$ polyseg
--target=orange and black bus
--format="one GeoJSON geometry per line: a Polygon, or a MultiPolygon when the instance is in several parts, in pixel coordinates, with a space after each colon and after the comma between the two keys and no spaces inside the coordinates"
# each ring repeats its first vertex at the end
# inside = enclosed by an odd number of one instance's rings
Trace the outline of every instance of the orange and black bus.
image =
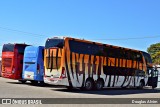
{"type": "Polygon", "coordinates": [[[22,79],[22,75],[23,61],[24,50],[27,45],[25,44],[12,44],[8,43],[10,44],[5,44],[3,45],[2,54],[2,77],[13,79],[20,80],[22,79]]]}
{"type": "Polygon", "coordinates": [[[53,37],[55,38],[51,38],[47,39],[45,46],[44,63],[45,67],[44,80],[45,83],[56,85],[63,85],[68,87],[69,88],[75,87],[76,88],[85,88],[86,90],[90,90],[95,88],[98,90],[102,89],[104,87],[124,87],[122,88],[131,87],[135,87],[142,88],[147,85],[148,85],[148,80],[149,76],[148,72],[153,69],[152,68],[152,61],[150,56],[148,53],[136,50],[121,47],[105,44],[90,41],[72,38],[67,37],[61,38],[53,37]]]}

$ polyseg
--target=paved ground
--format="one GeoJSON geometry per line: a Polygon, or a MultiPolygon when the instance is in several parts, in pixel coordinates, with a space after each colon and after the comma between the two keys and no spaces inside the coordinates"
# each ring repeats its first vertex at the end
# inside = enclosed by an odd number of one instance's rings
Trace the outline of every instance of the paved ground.
{"type": "MultiPolygon", "coordinates": [[[[151,88],[147,88],[142,90],[134,89],[108,89],[104,89],[101,91],[81,91],[77,89],[75,89],[71,91],[68,90],[64,87],[57,86],[47,85],[43,87],[38,86],[34,86],[29,83],[23,84],[20,83],[16,80],[7,79],[0,77],[0,98],[160,98],[160,89],[158,89],[152,90],[151,88]]],[[[80,107],[85,105],[77,105],[77,104],[73,107],[80,107]]],[[[119,107],[121,105],[113,105],[113,104],[109,106],[115,106],[119,107]]],[[[35,106],[40,107],[44,105],[34,105],[32,106],[35,106]]],[[[92,105],[88,104],[87,106],[98,106],[96,105],[92,105]]],[[[59,106],[61,107],[65,105],[56,105],[56,107],[59,106]]],[[[107,105],[97,105],[102,107],[107,105]]],[[[130,105],[130,107],[134,107],[136,105],[130,105]]],[[[142,106],[146,107],[146,105],[139,105],[137,106],[142,106]]],[[[128,107],[127,105],[123,105],[123,107],[128,107]]],[[[52,105],[45,105],[46,106],[54,106],[52,105]]],[[[72,106],[74,105],[66,105],[68,106],[72,106]]],[[[152,106],[156,106],[158,107],[158,105],[154,105],[152,106]]],[[[151,105],[147,105],[148,107],[151,105]]],[[[11,105],[9,106],[13,106],[13,105],[11,105]]],[[[1,104],[0,106],[2,106],[1,104]]]]}

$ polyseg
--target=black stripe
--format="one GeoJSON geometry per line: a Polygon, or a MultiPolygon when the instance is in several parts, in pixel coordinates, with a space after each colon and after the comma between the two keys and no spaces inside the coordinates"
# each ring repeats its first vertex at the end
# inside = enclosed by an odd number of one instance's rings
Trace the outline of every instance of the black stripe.
{"type": "Polygon", "coordinates": [[[115,74],[114,77],[113,81],[114,79],[112,86],[113,87],[114,87],[116,78],[115,74]]]}
{"type": "Polygon", "coordinates": [[[72,59],[72,52],[70,52],[70,64],[72,76],[74,78],[73,72],[72,59]]]}
{"type": "MultiPolygon", "coordinates": [[[[85,81],[85,67],[84,65],[83,77],[82,86],[80,87],[84,87],[85,81]]],[[[84,64],[84,56],[83,54],[82,64],[84,64]]],[[[83,65],[82,66],[83,68],[83,65]]]]}
{"type": "Polygon", "coordinates": [[[97,71],[93,71],[97,69],[95,67],[97,66],[95,64],[96,60],[96,56],[94,56],[94,58],[92,68],[92,76],[93,78],[93,74],[94,72],[97,73],[95,72],[97,71]],[[95,69],[94,69],[94,68],[95,68],[95,69]]]}
{"type": "Polygon", "coordinates": [[[110,86],[111,82],[110,84],[111,80],[111,75],[109,75],[108,87],[110,87],[110,86]]]}
{"type": "Polygon", "coordinates": [[[119,74],[117,77],[116,85],[119,79],[119,74]]]}
{"type": "Polygon", "coordinates": [[[68,69],[67,56],[67,52],[65,50],[65,62],[67,74],[68,78],[69,86],[72,87],[73,87],[72,82],[70,76],[69,69],[68,69]]]}
{"type": "Polygon", "coordinates": [[[48,50],[48,59],[47,68],[51,67],[50,66],[50,49],[46,49],[48,50]]]}
{"type": "Polygon", "coordinates": [[[101,72],[101,64],[102,60],[100,56],[99,58],[99,62],[98,71],[98,76],[97,74],[98,78],[100,78],[101,72]]]}
{"type": "Polygon", "coordinates": [[[128,84],[125,86],[128,87],[129,86],[131,82],[132,76],[131,77],[128,84]]]}
{"type": "Polygon", "coordinates": [[[51,53],[51,65],[50,72],[52,72],[53,66],[53,62],[54,64],[53,59],[53,50],[51,53]]]}
{"type": "Polygon", "coordinates": [[[90,78],[91,68],[91,55],[89,55],[88,68],[88,75],[90,78]]]}
{"type": "Polygon", "coordinates": [[[75,65],[76,77],[79,84],[78,73],[77,67],[78,69],[77,65],[77,61],[76,52],[75,55],[75,65]]]}
{"type": "Polygon", "coordinates": [[[106,83],[107,77],[107,76],[106,74],[105,81],[106,83]]]}
{"type": "Polygon", "coordinates": [[[135,81],[135,75],[134,78],[134,86],[135,88],[135,83],[136,79],[135,81]]]}
{"type": "Polygon", "coordinates": [[[56,49],[56,67],[58,71],[58,51],[60,50],[56,49]]]}
{"type": "Polygon", "coordinates": [[[124,80],[121,86],[121,87],[125,87],[123,86],[126,81],[127,76],[125,76],[124,80]]]}

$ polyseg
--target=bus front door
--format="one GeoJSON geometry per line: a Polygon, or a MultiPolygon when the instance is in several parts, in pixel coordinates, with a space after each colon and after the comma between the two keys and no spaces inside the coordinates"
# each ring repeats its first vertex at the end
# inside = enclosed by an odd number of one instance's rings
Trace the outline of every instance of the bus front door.
{"type": "Polygon", "coordinates": [[[148,81],[148,86],[152,86],[153,89],[157,87],[158,79],[158,70],[154,70],[152,69],[149,76],[148,81]]]}

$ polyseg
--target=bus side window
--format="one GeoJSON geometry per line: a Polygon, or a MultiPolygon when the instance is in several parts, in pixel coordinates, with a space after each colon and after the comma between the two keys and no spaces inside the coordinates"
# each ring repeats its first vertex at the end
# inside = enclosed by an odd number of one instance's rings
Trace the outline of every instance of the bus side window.
{"type": "Polygon", "coordinates": [[[140,62],[142,62],[142,55],[138,53],[136,56],[136,60],[140,62]]]}
{"type": "Polygon", "coordinates": [[[18,49],[18,53],[20,54],[24,54],[24,52],[25,46],[19,46],[18,49]]]}

